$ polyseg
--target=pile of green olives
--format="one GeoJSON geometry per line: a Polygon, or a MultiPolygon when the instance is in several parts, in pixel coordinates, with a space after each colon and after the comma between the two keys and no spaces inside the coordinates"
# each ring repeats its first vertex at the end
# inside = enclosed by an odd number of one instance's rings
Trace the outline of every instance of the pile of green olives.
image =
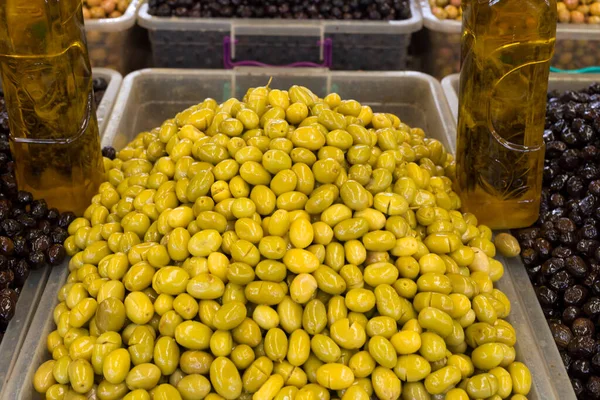
{"type": "Polygon", "coordinates": [[[515,360],[516,331],[505,319],[512,309],[508,298],[493,285],[503,274],[489,227],[479,225],[474,214],[461,214],[459,197],[452,191],[453,158],[439,141],[426,138],[423,129],[409,127],[393,114],[375,112],[354,100],[343,100],[335,92],[321,99],[305,87],[295,86],[284,92],[267,86],[249,89],[242,101],[232,98],[221,104],[210,98],[185,110],[150,132],[142,132],[112,160],[105,159],[106,179],[83,216],[72,221],[65,247],[70,256],[68,281],[59,292],[53,317],[57,328],[46,339],[51,358],[36,371],[32,384],[48,399],[161,400],[226,399],[287,400],[501,399],[524,400],[533,382],[527,366],[515,360]]]}

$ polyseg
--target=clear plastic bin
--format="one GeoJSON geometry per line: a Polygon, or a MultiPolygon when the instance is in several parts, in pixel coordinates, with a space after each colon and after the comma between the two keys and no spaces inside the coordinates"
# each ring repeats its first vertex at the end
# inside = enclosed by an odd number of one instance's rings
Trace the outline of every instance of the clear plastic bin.
{"type": "MultiPolygon", "coordinates": [[[[139,132],[156,126],[182,109],[209,96],[221,101],[232,96],[242,97],[247,88],[263,84],[273,75],[272,87],[286,88],[293,84],[305,85],[321,96],[335,90],[343,97],[355,98],[377,110],[393,112],[409,125],[422,127],[429,136],[436,138],[452,150],[454,123],[439,82],[427,75],[413,72],[395,72],[378,73],[310,71],[262,68],[242,71],[142,70],[126,76],[102,143],[121,148],[139,132]]],[[[555,368],[563,368],[559,353],[543,355],[554,348],[552,337],[532,291],[525,294],[516,282],[522,282],[525,271],[502,260],[507,266],[505,275],[497,285],[512,300],[512,310],[509,320],[517,330],[517,358],[527,364],[532,371],[534,384],[529,400],[575,400],[566,375],[553,380],[555,368]]],[[[44,338],[54,327],[52,312],[57,303],[57,292],[67,279],[68,271],[66,264],[53,270],[31,328],[15,368],[21,379],[12,381],[2,399],[30,399],[35,396],[31,381],[37,367],[49,357],[44,338]]]]}
{"type": "Polygon", "coordinates": [[[415,0],[411,0],[411,19],[399,21],[362,21],[262,19],[245,19],[156,17],[148,14],[148,4],[142,4],[138,14],[138,24],[148,30],[155,68],[229,68],[232,63],[252,61],[275,66],[287,65],[295,63],[310,63],[338,70],[406,70],[411,34],[422,28],[422,18],[415,0]]]}
{"type": "MultiPolygon", "coordinates": [[[[422,54],[423,59],[424,71],[440,79],[451,74],[458,73],[460,69],[460,63],[461,57],[460,42],[462,22],[453,20],[441,20],[433,15],[428,0],[420,0],[421,9],[423,17],[423,23],[427,33],[426,47],[428,51],[422,54]]],[[[557,28],[557,38],[555,46],[555,54],[550,65],[562,69],[578,69],[591,66],[600,66],[600,25],[579,25],[558,23],[557,28]]]]}
{"type": "MultiPolygon", "coordinates": [[[[20,351],[34,316],[38,308],[38,304],[52,270],[51,266],[46,266],[38,270],[32,271],[24,286],[17,302],[15,315],[10,322],[0,345],[0,394],[10,377],[20,351]]],[[[97,78],[103,78],[107,81],[108,85],[102,100],[97,109],[97,116],[100,132],[102,133],[115,100],[122,80],[122,76],[118,72],[102,68],[95,68],[92,75],[97,78]]]]}
{"type": "Polygon", "coordinates": [[[85,21],[85,26],[89,55],[92,67],[102,67],[114,69],[122,74],[125,74],[137,68],[142,60],[148,57],[143,55],[143,49],[140,49],[137,38],[135,34],[136,14],[141,0],[132,0],[126,11],[122,16],[117,18],[91,19],[85,21]]]}
{"type": "MultiPolygon", "coordinates": [[[[556,90],[560,91],[571,90],[579,90],[587,88],[591,83],[600,82],[600,74],[575,74],[551,73],[549,78],[548,91],[556,90]]],[[[453,74],[443,79],[441,83],[453,116],[456,122],[458,114],[458,99],[460,74],[453,74]]]]}
{"type": "Polygon", "coordinates": [[[101,135],[103,134],[119,91],[123,79],[121,74],[113,70],[105,68],[94,68],[92,73],[94,78],[104,78],[107,82],[108,85],[101,101],[97,108],[96,112],[98,123],[99,131],[101,135]]]}

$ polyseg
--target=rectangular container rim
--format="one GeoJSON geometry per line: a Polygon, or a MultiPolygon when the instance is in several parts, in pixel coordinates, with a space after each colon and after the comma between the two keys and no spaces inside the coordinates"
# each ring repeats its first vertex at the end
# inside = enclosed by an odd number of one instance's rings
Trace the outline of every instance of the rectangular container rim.
{"type": "Polygon", "coordinates": [[[99,131],[102,138],[103,133],[110,118],[111,112],[120,89],[123,78],[119,72],[108,68],[92,68],[92,76],[102,77],[108,80],[108,85],[103,97],[96,111],[98,122],[99,131]]]}
{"type": "Polygon", "coordinates": [[[423,22],[420,10],[416,4],[416,0],[410,0],[411,18],[397,21],[361,21],[315,20],[261,19],[210,18],[155,17],[148,14],[148,4],[144,1],[140,6],[137,18],[139,25],[149,30],[213,31],[226,30],[235,31],[236,27],[244,30],[244,34],[249,34],[253,28],[258,31],[257,35],[261,35],[260,28],[267,28],[269,35],[311,36],[319,33],[352,33],[375,34],[406,34],[415,32],[421,29],[423,22]]]}
{"type": "MultiPolygon", "coordinates": [[[[269,74],[265,68],[255,67],[237,67],[231,70],[209,69],[186,69],[152,68],[138,70],[130,73],[123,78],[118,96],[115,101],[102,138],[102,146],[109,145],[113,138],[117,134],[118,126],[123,114],[131,89],[137,80],[145,76],[218,76],[229,75],[232,80],[237,74],[256,75],[269,74]]],[[[421,79],[427,82],[431,88],[433,93],[441,99],[445,96],[438,80],[427,74],[416,71],[335,71],[318,68],[273,68],[275,76],[279,75],[288,76],[319,76],[327,73],[329,78],[348,76],[366,77],[370,76],[377,77],[395,77],[406,76],[421,79]]],[[[455,134],[454,126],[447,121],[452,121],[451,110],[438,102],[438,111],[441,115],[446,129],[445,133],[450,144],[451,136],[455,134]]]]}

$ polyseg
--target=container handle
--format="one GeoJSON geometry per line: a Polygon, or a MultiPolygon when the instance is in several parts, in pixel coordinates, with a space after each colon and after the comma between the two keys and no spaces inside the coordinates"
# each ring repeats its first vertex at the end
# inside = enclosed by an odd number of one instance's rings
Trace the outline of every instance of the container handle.
{"type": "Polygon", "coordinates": [[[306,67],[313,68],[331,68],[332,64],[332,49],[333,45],[331,37],[326,39],[317,41],[317,44],[323,48],[323,63],[321,64],[306,61],[302,62],[297,62],[285,65],[273,65],[251,60],[240,61],[234,62],[231,58],[231,46],[238,41],[236,40],[232,41],[231,37],[227,36],[223,38],[223,64],[225,69],[232,69],[236,67],[248,66],[261,67],[271,67],[294,68],[306,67]]]}
{"type": "Polygon", "coordinates": [[[569,70],[565,69],[561,69],[554,67],[550,67],[550,72],[557,73],[575,74],[596,73],[600,73],[600,66],[590,66],[592,67],[587,67],[579,69],[569,70]]]}

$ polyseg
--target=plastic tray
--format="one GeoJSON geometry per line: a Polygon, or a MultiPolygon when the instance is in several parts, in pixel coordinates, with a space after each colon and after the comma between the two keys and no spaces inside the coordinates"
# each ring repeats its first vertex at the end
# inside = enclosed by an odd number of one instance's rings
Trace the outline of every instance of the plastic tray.
{"type": "Polygon", "coordinates": [[[104,78],[108,84],[103,97],[96,111],[98,123],[99,131],[102,136],[104,130],[120,89],[122,81],[122,75],[119,73],[113,70],[105,68],[93,68],[93,77],[100,78],[104,78]]]}
{"type": "MultiPolygon", "coordinates": [[[[421,9],[423,17],[423,24],[426,29],[426,44],[427,52],[421,55],[424,59],[424,71],[440,79],[446,76],[460,71],[461,52],[460,41],[462,25],[461,21],[447,20],[440,20],[432,14],[431,8],[428,0],[420,0],[421,9]]],[[[552,61],[552,66],[562,69],[578,69],[591,66],[600,66],[600,25],[581,25],[558,23],[554,57],[552,61]]]]}
{"type": "Polygon", "coordinates": [[[422,28],[422,18],[415,0],[410,0],[411,19],[399,21],[364,21],[261,19],[248,19],[155,17],[148,14],[148,4],[142,4],[138,14],[138,24],[148,30],[155,68],[229,68],[234,63],[252,61],[277,66],[299,63],[309,63],[337,70],[406,70],[411,34],[422,28]]]}
{"type": "Polygon", "coordinates": [[[139,67],[144,61],[147,55],[142,54],[143,49],[138,46],[138,39],[135,33],[136,15],[141,0],[132,0],[126,11],[121,17],[116,18],[96,19],[89,19],[85,21],[85,27],[89,54],[91,63],[93,67],[102,67],[114,69],[122,74],[125,74],[139,67]]]}
{"type": "MultiPolygon", "coordinates": [[[[36,312],[45,287],[52,269],[49,265],[38,270],[32,271],[25,284],[19,297],[16,307],[16,312],[8,327],[0,345],[0,394],[10,377],[33,318],[36,312]]],[[[104,78],[109,83],[103,98],[97,109],[97,115],[100,133],[102,133],[115,100],[122,80],[121,76],[118,72],[103,68],[95,68],[92,76],[104,78]]]]}
{"type": "MultiPolygon", "coordinates": [[[[272,87],[283,88],[295,84],[305,85],[320,95],[336,90],[343,97],[352,97],[379,110],[395,112],[409,125],[421,127],[431,136],[453,149],[454,123],[439,82],[427,75],[411,72],[366,73],[356,72],[330,72],[318,70],[261,69],[225,71],[203,70],[142,70],[128,75],[125,79],[103,139],[103,144],[121,148],[139,132],[157,126],[165,119],[173,116],[178,111],[207,97],[221,101],[231,96],[242,96],[247,88],[263,84],[273,75],[272,87]]],[[[509,321],[516,327],[518,334],[517,350],[518,358],[530,367],[535,382],[529,400],[570,400],[575,398],[565,373],[563,378],[554,380],[549,377],[559,376],[553,370],[563,368],[557,350],[554,357],[543,358],[542,353],[555,350],[551,335],[532,291],[523,297],[516,283],[528,278],[519,276],[519,270],[510,265],[497,286],[512,299],[512,311],[509,321]],[[540,322],[532,318],[532,307],[542,316],[540,322]]],[[[20,380],[12,380],[2,399],[32,399],[35,395],[31,382],[37,366],[49,357],[44,338],[54,327],[52,311],[57,303],[57,293],[69,273],[65,262],[63,266],[53,270],[15,369],[20,375],[20,380]]]]}

